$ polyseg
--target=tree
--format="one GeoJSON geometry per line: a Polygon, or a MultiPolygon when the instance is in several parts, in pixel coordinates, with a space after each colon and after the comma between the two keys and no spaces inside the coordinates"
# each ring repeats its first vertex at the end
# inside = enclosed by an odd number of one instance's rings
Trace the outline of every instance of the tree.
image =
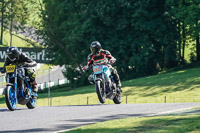
{"type": "MultiPolygon", "coordinates": [[[[169,11],[173,18],[174,17],[179,23],[179,28],[178,26],[180,37],[179,44],[182,44],[182,53],[181,60],[184,60],[185,47],[187,44],[186,40],[192,40],[190,41],[196,40],[196,51],[197,61],[199,61],[200,59],[200,55],[199,33],[200,28],[199,27],[199,23],[200,17],[199,15],[200,11],[200,7],[199,9],[200,2],[195,0],[167,0],[167,5],[170,6],[170,11],[169,11]]],[[[194,51],[192,51],[192,55],[194,55],[194,51]]],[[[180,48],[180,45],[179,46],[180,48]]],[[[180,54],[180,51],[179,52],[180,54]]]]}
{"type": "Polygon", "coordinates": [[[3,31],[4,33],[5,29],[9,29],[10,31],[10,37],[11,35],[10,41],[10,45],[12,45],[12,37],[14,32],[23,31],[28,20],[30,13],[28,10],[27,3],[30,1],[24,0],[2,0],[0,1],[1,5],[1,36],[0,43],[3,44],[3,31]]]}
{"type": "Polygon", "coordinates": [[[1,5],[0,3],[1,11],[1,22],[0,20],[1,24],[1,31],[0,40],[0,44],[3,44],[3,32],[4,32],[7,27],[8,29],[8,22],[9,18],[8,20],[9,16],[8,8],[10,1],[6,0],[2,0],[0,1],[1,5]]]}
{"type": "Polygon", "coordinates": [[[155,74],[163,68],[172,68],[178,64],[177,51],[177,42],[180,41],[180,30],[177,29],[177,25],[182,23],[171,14],[172,6],[166,3],[166,0],[161,1],[159,0],[139,0],[141,1],[133,0],[119,0],[101,1],[95,0],[91,1],[87,0],[82,1],[78,0],[68,0],[64,1],[60,0],[44,0],[45,9],[42,13],[43,19],[41,32],[44,39],[44,45],[49,51],[49,56],[53,59],[51,63],[62,65],[66,64],[67,76],[72,80],[84,78],[81,73],[81,64],[86,61],[87,55],[90,53],[89,48],[91,42],[97,40],[102,44],[103,48],[109,50],[113,56],[117,58],[116,66],[123,80],[141,76],[155,74]]]}

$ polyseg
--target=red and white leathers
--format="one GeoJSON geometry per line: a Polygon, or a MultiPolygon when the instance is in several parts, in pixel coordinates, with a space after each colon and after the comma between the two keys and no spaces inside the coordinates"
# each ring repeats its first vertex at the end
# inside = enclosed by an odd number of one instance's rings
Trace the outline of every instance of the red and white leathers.
{"type": "MultiPolygon", "coordinates": [[[[91,68],[89,67],[92,65],[98,65],[110,63],[111,64],[115,63],[116,59],[111,55],[109,51],[101,49],[99,53],[97,54],[95,54],[91,53],[88,57],[88,62],[86,68],[83,69],[91,68]]],[[[114,68],[110,65],[108,65],[110,69],[112,74],[117,82],[117,84],[120,88],[121,86],[121,84],[119,76],[116,69],[114,68]]],[[[90,78],[92,78],[92,74],[91,74],[88,79],[89,79],[90,83],[92,81],[90,80],[94,80],[90,78]]]]}

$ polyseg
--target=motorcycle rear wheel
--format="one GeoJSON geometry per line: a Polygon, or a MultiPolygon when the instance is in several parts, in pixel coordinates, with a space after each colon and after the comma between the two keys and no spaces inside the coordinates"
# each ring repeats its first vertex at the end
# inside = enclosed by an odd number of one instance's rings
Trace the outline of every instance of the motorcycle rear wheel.
{"type": "Polygon", "coordinates": [[[37,98],[31,97],[27,104],[26,103],[27,108],[32,109],[33,109],[37,106],[36,105],[37,98]]]}
{"type": "Polygon", "coordinates": [[[100,81],[96,81],[96,92],[98,96],[98,98],[101,103],[105,103],[106,99],[105,93],[105,89],[103,83],[100,81]]]}
{"type": "Polygon", "coordinates": [[[118,93],[117,94],[114,98],[113,101],[115,104],[120,104],[122,101],[122,93],[120,92],[118,93]]]}
{"type": "Polygon", "coordinates": [[[6,104],[8,108],[10,111],[14,111],[17,107],[17,96],[15,96],[15,92],[13,88],[12,87],[14,86],[7,86],[5,92],[5,98],[6,104]]]}

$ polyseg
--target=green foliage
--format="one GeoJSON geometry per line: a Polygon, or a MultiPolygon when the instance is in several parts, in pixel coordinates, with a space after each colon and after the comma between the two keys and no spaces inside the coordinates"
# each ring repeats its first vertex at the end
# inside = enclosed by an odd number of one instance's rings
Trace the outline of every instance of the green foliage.
{"type": "MultiPolygon", "coordinates": [[[[185,46],[183,45],[190,45],[188,44],[192,42],[188,42],[190,41],[185,42],[186,40],[195,41],[195,45],[192,46],[195,48],[191,53],[191,61],[193,61],[195,53],[197,57],[195,61],[198,60],[199,62],[200,58],[200,49],[199,38],[200,24],[199,26],[200,20],[200,15],[199,17],[200,10],[200,6],[199,8],[200,1],[196,0],[193,1],[189,0],[183,0],[185,1],[179,0],[166,0],[166,4],[169,8],[169,13],[179,24],[180,28],[181,26],[181,30],[179,29],[179,35],[180,33],[179,40],[182,45],[182,51],[184,51],[185,46]]],[[[184,60],[184,53],[182,53],[182,57],[184,60]]]]}
{"type": "MultiPolygon", "coordinates": [[[[10,44],[14,44],[15,43],[13,39],[13,35],[17,36],[23,40],[24,38],[24,37],[19,36],[17,33],[21,32],[26,28],[30,18],[31,17],[30,14],[33,14],[31,10],[30,12],[30,6],[27,6],[33,1],[31,0],[4,0],[0,1],[0,9],[1,7],[0,13],[1,11],[0,15],[1,19],[0,18],[1,24],[1,34],[0,43],[5,45],[8,42],[10,42],[10,44]],[[8,39],[9,38],[4,37],[6,31],[7,33],[9,28],[9,33],[11,37],[8,39]],[[6,38],[6,40],[4,39],[6,38]]],[[[27,42],[32,43],[32,41],[24,39],[27,41],[27,42]]],[[[32,32],[31,30],[30,32],[32,32]]]]}
{"type": "Polygon", "coordinates": [[[52,63],[62,65],[71,66],[67,70],[68,73],[66,74],[71,81],[75,78],[84,78],[80,68],[82,63],[86,62],[87,55],[90,53],[89,48],[91,42],[97,40],[102,44],[103,48],[109,50],[113,56],[117,59],[116,65],[121,77],[123,80],[141,76],[155,74],[159,71],[166,68],[171,68],[178,65],[180,59],[184,57],[184,51],[182,57],[177,54],[181,52],[181,48],[185,49],[185,44],[186,36],[192,37],[194,32],[197,38],[198,29],[196,25],[194,29],[192,27],[199,16],[198,17],[199,8],[196,4],[189,1],[185,3],[181,1],[169,0],[164,1],[156,0],[148,0],[150,1],[142,0],[139,1],[135,0],[119,0],[101,1],[95,0],[91,1],[87,0],[82,1],[78,0],[44,0],[43,22],[42,34],[45,39],[44,46],[49,49],[49,53],[55,53],[48,55],[53,58],[52,63]],[[182,27],[179,31],[177,25],[182,26],[186,31],[182,32],[182,27]]]}

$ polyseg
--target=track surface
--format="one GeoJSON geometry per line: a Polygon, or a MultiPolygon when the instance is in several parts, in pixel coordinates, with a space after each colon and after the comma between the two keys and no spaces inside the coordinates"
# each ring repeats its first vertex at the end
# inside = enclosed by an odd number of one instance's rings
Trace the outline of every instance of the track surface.
{"type": "Polygon", "coordinates": [[[10,111],[6,108],[0,108],[0,132],[7,132],[11,133],[16,132],[56,132],[62,130],[70,130],[70,129],[89,124],[115,119],[131,117],[142,117],[168,113],[189,108],[200,106],[200,103],[174,103],[170,104],[132,104],[110,105],[100,105],[78,106],[67,106],[37,107],[32,110],[25,108],[19,108],[13,112],[10,111]]]}

